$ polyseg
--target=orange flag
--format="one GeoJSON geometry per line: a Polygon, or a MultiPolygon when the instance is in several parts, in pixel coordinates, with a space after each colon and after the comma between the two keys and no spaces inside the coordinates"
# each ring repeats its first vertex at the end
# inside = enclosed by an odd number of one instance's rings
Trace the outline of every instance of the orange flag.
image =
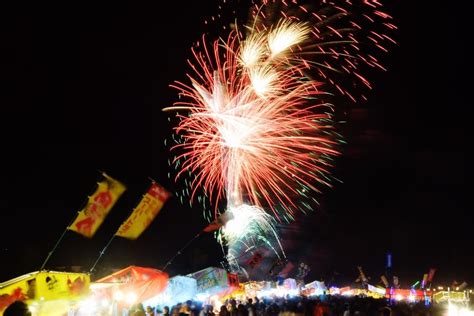
{"type": "Polygon", "coordinates": [[[89,238],[93,237],[93,236],[100,226],[116,202],[126,189],[126,188],[123,184],[103,173],[104,180],[98,183],[98,186],[94,194],[90,196],[87,204],[79,213],[77,217],[69,229],[89,238]]]}
{"type": "Polygon", "coordinates": [[[153,182],[151,186],[138,205],[126,221],[121,225],[116,233],[116,236],[134,240],[138,238],[151,223],[157,215],[171,194],[168,191],[158,184],[153,182]]]}

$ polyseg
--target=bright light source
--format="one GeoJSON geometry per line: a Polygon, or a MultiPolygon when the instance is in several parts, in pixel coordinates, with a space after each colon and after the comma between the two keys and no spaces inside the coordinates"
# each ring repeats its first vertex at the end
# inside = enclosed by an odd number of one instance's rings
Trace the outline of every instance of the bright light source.
{"type": "Polygon", "coordinates": [[[130,305],[134,304],[136,302],[137,298],[136,294],[132,292],[131,292],[127,293],[127,294],[125,298],[126,303],[130,305]]]}
{"type": "Polygon", "coordinates": [[[203,293],[198,293],[200,294],[196,294],[196,300],[203,302],[207,299],[208,295],[207,295],[203,293]]]}
{"type": "Polygon", "coordinates": [[[91,298],[90,298],[80,302],[80,312],[86,315],[93,315],[95,311],[97,306],[95,301],[91,298]]]}
{"type": "Polygon", "coordinates": [[[119,301],[123,300],[124,296],[122,292],[120,291],[116,291],[113,296],[114,300],[119,301]]]}

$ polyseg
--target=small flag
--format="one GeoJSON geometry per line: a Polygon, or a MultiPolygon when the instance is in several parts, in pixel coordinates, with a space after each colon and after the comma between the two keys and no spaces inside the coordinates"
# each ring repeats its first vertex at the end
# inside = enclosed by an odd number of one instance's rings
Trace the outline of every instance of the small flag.
{"type": "Polygon", "coordinates": [[[138,238],[146,229],[154,219],[162,208],[164,204],[170,196],[169,192],[154,181],[149,189],[127,220],[121,225],[116,233],[116,236],[134,240],[138,238]]]}
{"type": "Polygon", "coordinates": [[[223,212],[218,218],[213,221],[207,226],[203,229],[203,232],[208,232],[206,233],[212,232],[219,229],[226,224],[229,220],[233,219],[233,217],[232,213],[228,212],[223,212]]]}
{"type": "Polygon", "coordinates": [[[123,184],[103,173],[102,175],[105,179],[98,183],[98,187],[93,195],[89,197],[87,205],[81,210],[73,223],[68,229],[76,232],[88,238],[92,238],[116,202],[126,189],[126,188],[123,184]]]}

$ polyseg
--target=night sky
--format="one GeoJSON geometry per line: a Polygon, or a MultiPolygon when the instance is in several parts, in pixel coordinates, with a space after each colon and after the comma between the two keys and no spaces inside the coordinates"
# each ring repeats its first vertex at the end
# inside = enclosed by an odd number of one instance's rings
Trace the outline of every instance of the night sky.
{"type": "MultiPolygon", "coordinates": [[[[46,267],[53,269],[68,269],[76,264],[87,271],[97,258],[100,251],[146,190],[152,178],[173,192],[180,189],[168,175],[172,170],[166,162],[171,156],[163,141],[172,134],[172,126],[161,109],[177,101],[177,93],[168,86],[175,80],[184,80],[191,46],[209,27],[202,22],[217,11],[217,0],[156,2],[103,5],[70,4],[5,6],[0,7],[0,129],[2,162],[0,166],[0,281],[37,270],[63,231],[95,189],[102,170],[124,183],[128,188],[92,240],[69,231],[46,267]]],[[[469,121],[472,103],[468,101],[468,69],[473,65],[467,54],[468,33],[466,8],[462,1],[421,1],[392,1],[385,9],[394,16],[399,29],[395,34],[398,44],[384,60],[387,72],[369,74],[374,88],[368,95],[368,102],[351,105],[341,131],[348,142],[336,162],[335,176],[343,181],[317,197],[322,205],[313,214],[300,216],[296,222],[282,230],[289,260],[295,263],[305,262],[312,268],[308,278],[330,279],[334,276],[341,282],[352,282],[357,276],[356,266],[361,265],[376,284],[384,270],[387,250],[393,253],[394,274],[398,275],[403,286],[412,284],[432,267],[438,268],[434,283],[473,282],[472,215],[468,200],[468,176],[472,172],[467,160],[469,121]]],[[[189,206],[172,197],[145,233],[136,242],[117,238],[107,250],[98,267],[98,273],[132,264],[160,268],[191,238],[206,225],[200,205],[189,206]]],[[[167,270],[172,275],[191,272],[222,262],[222,251],[211,235],[202,235],[167,270]]]]}

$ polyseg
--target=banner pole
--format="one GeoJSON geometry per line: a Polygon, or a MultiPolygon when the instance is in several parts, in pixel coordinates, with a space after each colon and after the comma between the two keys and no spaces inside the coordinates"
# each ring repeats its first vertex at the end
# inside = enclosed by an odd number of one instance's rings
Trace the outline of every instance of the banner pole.
{"type": "Polygon", "coordinates": [[[195,240],[205,231],[202,230],[199,232],[191,239],[170,259],[168,261],[163,267],[161,270],[164,272],[166,269],[174,260],[175,259],[195,240]]]}
{"type": "Polygon", "coordinates": [[[75,215],[73,219],[70,223],[66,228],[60,237],[57,241],[53,248],[48,254],[42,265],[39,271],[42,271],[45,267],[50,258],[57,248],[64,237],[69,228],[74,222],[77,215],[75,215]]]}
{"type": "Polygon", "coordinates": [[[111,239],[110,239],[106,245],[99,254],[99,256],[91,268],[89,272],[89,273],[93,273],[93,270],[94,272],[96,266],[107,249],[116,236],[115,232],[114,234],[111,239]]]}
{"type": "MultiPolygon", "coordinates": [[[[62,240],[72,224],[73,224],[77,216],[81,211],[87,204],[89,201],[89,195],[82,207],[80,207],[78,212],[77,213],[73,218],[64,231],[60,237],[57,241],[53,248],[48,254],[46,258],[41,266],[41,267],[39,271],[45,270],[44,269],[50,258],[59,245],[62,240]]],[[[99,171],[102,176],[104,176],[104,172],[103,171],[99,171]]]]}

